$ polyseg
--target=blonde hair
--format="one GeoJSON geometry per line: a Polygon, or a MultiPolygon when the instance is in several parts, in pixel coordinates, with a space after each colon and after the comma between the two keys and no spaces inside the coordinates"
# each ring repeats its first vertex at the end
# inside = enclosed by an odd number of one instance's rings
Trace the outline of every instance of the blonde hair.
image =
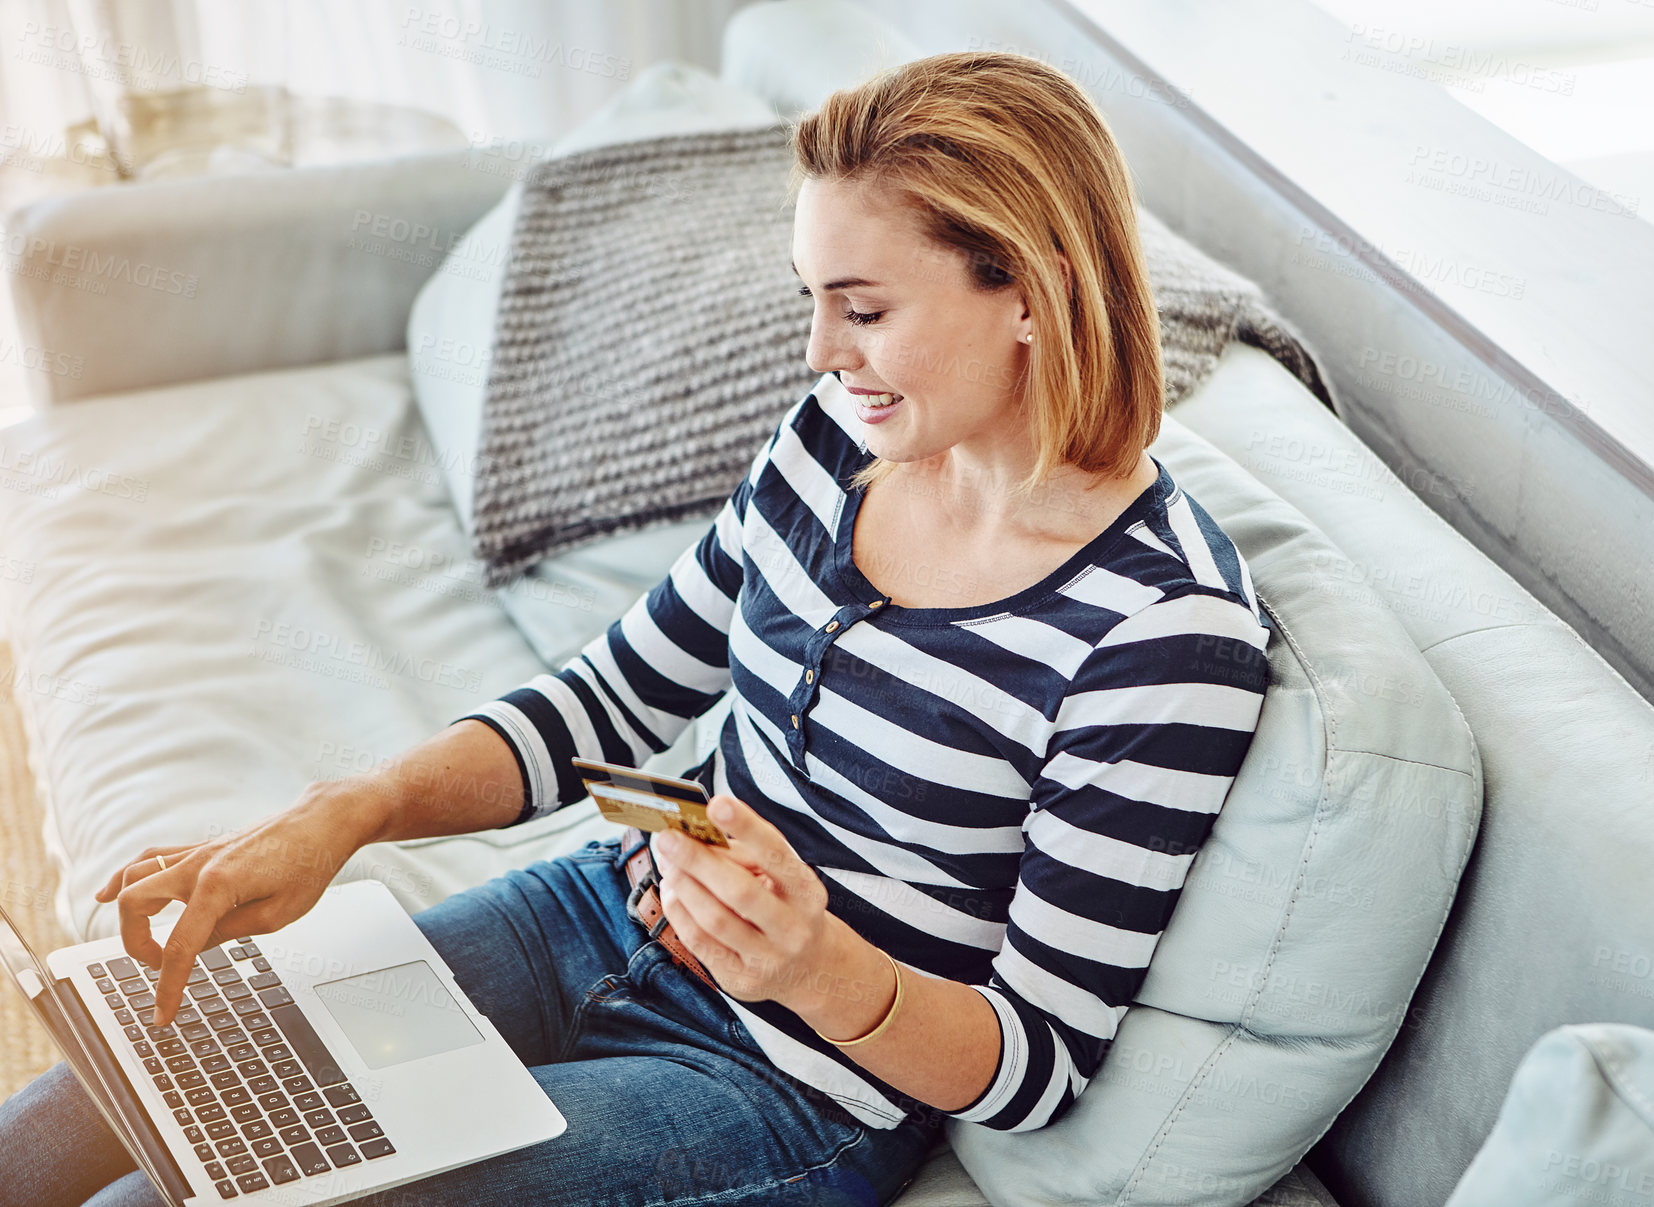
{"type": "MultiPolygon", "coordinates": [[[[888,186],[917,211],[927,237],[964,255],[974,287],[991,292],[1021,285],[1036,333],[1022,386],[1031,409],[1038,460],[1020,490],[1032,491],[1063,463],[1118,479],[1130,475],[1159,431],[1164,397],[1159,323],[1140,244],[1130,175],[1105,120],[1085,92],[1065,74],[1029,56],[998,52],[955,52],[913,60],[832,95],[792,127],[792,195],[810,178],[888,186]]],[[[850,482],[857,489],[887,477],[896,464],[877,458],[850,482]]]]}

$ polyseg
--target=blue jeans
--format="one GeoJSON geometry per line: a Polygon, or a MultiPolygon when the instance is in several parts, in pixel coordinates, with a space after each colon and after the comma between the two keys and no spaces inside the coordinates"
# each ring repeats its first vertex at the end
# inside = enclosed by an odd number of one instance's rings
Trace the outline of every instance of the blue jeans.
{"type": "MultiPolygon", "coordinates": [[[[627,889],[618,837],[521,868],[461,892],[413,916],[477,1008],[487,1015],[569,1122],[567,1131],[551,1140],[358,1199],[372,1206],[574,1204],[584,1207],[655,1207],[660,1204],[870,1207],[893,1199],[917,1171],[939,1133],[940,1115],[912,1116],[896,1129],[867,1128],[835,1101],[774,1068],[723,999],[673,960],[623,909],[627,889]]],[[[161,1207],[163,1201],[107,1127],[65,1063],[59,1063],[0,1105],[0,1205],[161,1207]]],[[[196,1172],[201,1192],[215,1194],[196,1172]]]]}

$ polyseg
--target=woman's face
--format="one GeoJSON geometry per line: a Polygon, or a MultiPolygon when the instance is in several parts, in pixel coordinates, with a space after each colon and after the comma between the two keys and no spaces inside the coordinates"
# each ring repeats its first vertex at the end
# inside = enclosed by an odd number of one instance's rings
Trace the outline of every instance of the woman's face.
{"type": "Polygon", "coordinates": [[[963,252],[934,243],[921,232],[916,212],[876,186],[810,177],[800,188],[795,215],[792,264],[815,302],[807,362],[816,373],[836,372],[847,389],[892,393],[900,399],[892,406],[876,410],[857,399],[868,451],[894,462],[928,461],[954,450],[964,465],[986,468],[1025,456],[1029,435],[1017,385],[1026,363],[1029,321],[1020,288],[983,293],[973,286],[963,252]]]}

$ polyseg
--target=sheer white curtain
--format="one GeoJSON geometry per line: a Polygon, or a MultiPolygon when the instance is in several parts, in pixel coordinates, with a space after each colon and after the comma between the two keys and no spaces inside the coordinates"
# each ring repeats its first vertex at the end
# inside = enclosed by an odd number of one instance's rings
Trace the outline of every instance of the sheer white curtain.
{"type": "Polygon", "coordinates": [[[716,69],[722,27],[730,14],[751,0],[260,0],[0,0],[0,128],[18,127],[0,138],[0,154],[22,134],[37,150],[50,147],[67,126],[95,115],[122,91],[152,92],[193,85],[236,90],[263,84],[285,86],[298,95],[342,97],[414,108],[445,117],[473,141],[540,138],[560,133],[594,110],[646,65],[667,57],[716,69]]]}

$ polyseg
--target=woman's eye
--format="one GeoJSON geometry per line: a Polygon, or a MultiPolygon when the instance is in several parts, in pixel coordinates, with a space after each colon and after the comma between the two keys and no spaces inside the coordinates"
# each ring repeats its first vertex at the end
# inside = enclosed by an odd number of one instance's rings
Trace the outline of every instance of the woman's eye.
{"type": "Polygon", "coordinates": [[[884,312],[860,312],[850,309],[845,312],[844,316],[848,321],[861,325],[871,324],[878,321],[884,312]]]}

